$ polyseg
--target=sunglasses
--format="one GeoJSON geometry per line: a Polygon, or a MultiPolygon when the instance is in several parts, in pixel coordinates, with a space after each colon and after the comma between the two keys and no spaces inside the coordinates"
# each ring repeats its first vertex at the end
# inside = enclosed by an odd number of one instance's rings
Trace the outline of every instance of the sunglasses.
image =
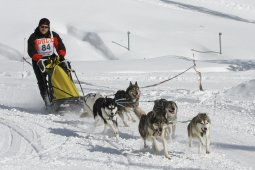
{"type": "Polygon", "coordinates": [[[47,26],[40,26],[40,28],[44,29],[45,28],[46,29],[50,27],[47,26]]]}

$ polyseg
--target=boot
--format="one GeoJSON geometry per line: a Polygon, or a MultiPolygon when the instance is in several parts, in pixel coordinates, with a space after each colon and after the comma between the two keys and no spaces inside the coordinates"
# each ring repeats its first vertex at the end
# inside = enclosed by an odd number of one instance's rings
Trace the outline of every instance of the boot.
{"type": "Polygon", "coordinates": [[[51,103],[49,99],[48,95],[44,95],[43,98],[45,105],[46,109],[48,109],[51,105],[51,103]]]}

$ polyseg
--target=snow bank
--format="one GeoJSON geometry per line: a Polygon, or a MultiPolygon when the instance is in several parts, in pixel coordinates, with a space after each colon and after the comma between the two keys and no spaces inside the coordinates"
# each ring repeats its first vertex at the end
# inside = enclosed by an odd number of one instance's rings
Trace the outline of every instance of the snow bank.
{"type": "Polygon", "coordinates": [[[255,98],[255,79],[248,81],[240,84],[226,91],[226,95],[228,95],[233,98],[241,100],[254,100],[255,98]]]}

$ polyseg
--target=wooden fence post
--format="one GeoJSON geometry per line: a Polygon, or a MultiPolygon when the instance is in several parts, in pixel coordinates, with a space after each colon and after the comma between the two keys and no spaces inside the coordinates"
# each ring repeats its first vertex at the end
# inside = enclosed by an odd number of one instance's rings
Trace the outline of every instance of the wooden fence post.
{"type": "Polygon", "coordinates": [[[194,69],[198,75],[199,77],[199,90],[202,91],[203,91],[202,83],[202,79],[201,72],[198,71],[196,67],[196,62],[195,61],[194,54],[193,52],[193,57],[194,69]]]}
{"type": "Polygon", "coordinates": [[[130,31],[127,32],[128,36],[128,51],[130,51],[130,31]]]}
{"type": "Polygon", "coordinates": [[[219,44],[220,50],[220,54],[222,54],[222,46],[221,39],[222,33],[220,31],[219,36],[219,44]]]}

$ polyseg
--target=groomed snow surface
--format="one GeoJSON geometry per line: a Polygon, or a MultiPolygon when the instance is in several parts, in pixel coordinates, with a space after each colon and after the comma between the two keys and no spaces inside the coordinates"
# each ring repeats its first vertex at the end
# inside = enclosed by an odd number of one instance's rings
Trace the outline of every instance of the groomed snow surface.
{"type": "Polygon", "coordinates": [[[0,169],[8,170],[31,169],[43,170],[50,169],[64,170],[99,169],[161,169],[208,170],[225,169],[251,170],[255,168],[255,61],[254,57],[255,51],[254,45],[255,39],[255,3],[251,0],[221,0],[217,1],[211,0],[110,0],[106,1],[100,0],[87,1],[83,0],[65,1],[58,0],[54,1],[46,0],[42,2],[31,0],[1,0],[0,13],[1,32],[0,47],[0,159],[0,169]],[[128,86],[130,81],[137,81],[140,87],[157,83],[173,77],[193,65],[193,52],[197,64],[197,68],[202,74],[202,84],[205,91],[198,91],[198,76],[193,69],[164,84],[149,88],[141,88],[141,107],[146,113],[152,110],[153,102],[146,102],[162,98],[175,101],[179,107],[178,114],[178,121],[190,120],[200,112],[206,112],[211,119],[211,154],[198,153],[198,142],[194,142],[192,149],[188,147],[187,127],[188,123],[177,123],[176,138],[168,142],[171,160],[164,158],[163,153],[154,153],[152,147],[144,149],[142,140],[138,131],[138,119],[134,122],[128,121],[129,127],[125,127],[119,118],[120,139],[117,143],[111,131],[103,134],[103,125],[94,129],[94,117],[88,117],[80,118],[80,113],[74,112],[67,112],[62,115],[48,114],[45,110],[31,65],[22,62],[24,43],[42,17],[48,17],[51,21],[51,29],[59,33],[67,48],[67,58],[72,61],[72,65],[82,83],[82,87],[85,93],[97,92],[110,96],[120,89],[125,90],[128,86]],[[131,32],[131,52],[117,45],[111,41],[127,46],[126,34],[127,30],[131,32]],[[222,32],[222,40],[223,54],[219,55],[218,32],[222,32]],[[213,51],[213,53],[199,53],[205,51],[213,51]],[[96,86],[85,85],[90,82],[96,86]],[[200,52],[190,51],[193,49],[200,52]]]}

